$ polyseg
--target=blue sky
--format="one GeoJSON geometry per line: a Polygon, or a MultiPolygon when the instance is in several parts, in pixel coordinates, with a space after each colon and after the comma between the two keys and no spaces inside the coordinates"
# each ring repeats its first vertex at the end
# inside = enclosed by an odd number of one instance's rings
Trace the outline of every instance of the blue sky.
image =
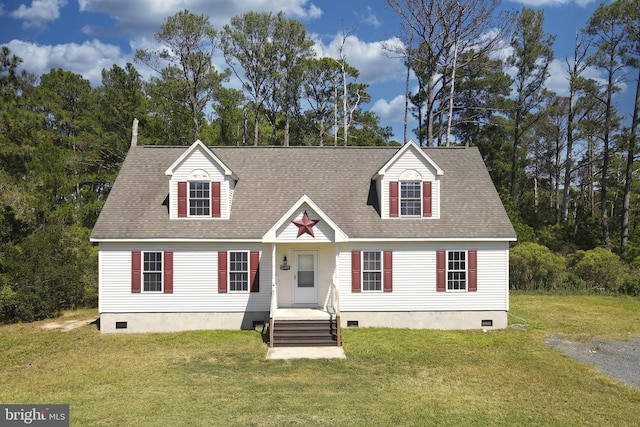
{"type": "MultiPolygon", "coordinates": [[[[383,48],[384,43],[393,43],[400,32],[399,21],[388,9],[384,0],[188,0],[0,0],[0,44],[9,46],[11,52],[23,58],[23,68],[38,75],[55,68],[62,68],[82,75],[96,85],[100,85],[100,71],[115,64],[122,66],[133,61],[133,51],[138,48],[154,47],[153,37],[166,17],[186,8],[195,13],[208,15],[214,27],[221,29],[231,17],[251,10],[276,12],[282,10],[290,17],[300,20],[315,41],[318,55],[337,57],[344,28],[350,35],[344,49],[347,61],[359,69],[361,82],[370,84],[371,102],[363,107],[372,110],[380,117],[382,126],[393,126],[396,140],[402,137],[405,73],[400,59],[390,58],[383,48]]],[[[519,10],[524,6],[543,9],[545,14],[545,31],[557,35],[554,47],[556,55],[546,86],[560,95],[567,95],[567,84],[564,58],[572,53],[576,30],[584,26],[599,3],[594,0],[503,0],[501,8],[507,10],[519,10]]],[[[618,97],[619,109],[626,119],[631,115],[630,86],[618,97]]],[[[140,64],[134,64],[145,77],[150,72],[140,64]]],[[[589,76],[596,78],[602,77],[597,70],[589,70],[589,76]]],[[[214,61],[221,68],[226,66],[221,56],[214,61]]]]}

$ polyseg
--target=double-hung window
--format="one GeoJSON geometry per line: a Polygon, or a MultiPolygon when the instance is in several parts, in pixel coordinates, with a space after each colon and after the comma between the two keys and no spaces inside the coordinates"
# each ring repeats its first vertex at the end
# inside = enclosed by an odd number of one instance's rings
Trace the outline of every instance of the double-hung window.
{"type": "Polygon", "coordinates": [[[421,193],[422,181],[400,181],[400,216],[422,216],[422,195],[421,193]]]}
{"type": "Polygon", "coordinates": [[[249,289],[249,260],[248,258],[249,252],[245,251],[239,251],[235,252],[229,252],[229,292],[247,292],[249,289]]]}
{"type": "Polygon", "coordinates": [[[131,251],[131,292],[135,294],[143,293],[156,293],[173,294],[173,252],[169,251],[131,251]]]}
{"type": "Polygon", "coordinates": [[[467,286],[467,268],[466,251],[447,251],[447,290],[466,290],[467,286]]]}
{"type": "Polygon", "coordinates": [[[210,210],[211,197],[210,194],[210,182],[196,181],[189,181],[189,216],[205,216],[207,217],[211,215],[210,210]]]}
{"type": "Polygon", "coordinates": [[[434,208],[432,194],[433,181],[423,181],[417,172],[413,173],[402,173],[406,176],[398,181],[389,181],[388,202],[388,212],[389,218],[427,218],[432,217],[434,208]]]}
{"type": "Polygon", "coordinates": [[[362,291],[382,291],[382,259],[380,251],[362,251],[362,291]]]}
{"type": "Polygon", "coordinates": [[[382,251],[367,251],[353,250],[351,253],[351,288],[352,292],[380,292],[384,293],[393,291],[393,252],[388,250],[382,251]]]}
{"type": "Polygon", "coordinates": [[[260,251],[239,251],[218,251],[218,293],[229,293],[260,292],[260,279],[259,275],[260,251]]]}
{"type": "Polygon", "coordinates": [[[143,252],[143,288],[144,292],[162,292],[162,276],[163,272],[162,263],[162,252],[143,252]]]}
{"type": "Polygon", "coordinates": [[[478,289],[478,251],[474,249],[472,250],[440,250],[436,251],[436,292],[442,292],[448,291],[457,292],[476,292],[478,289]]]}

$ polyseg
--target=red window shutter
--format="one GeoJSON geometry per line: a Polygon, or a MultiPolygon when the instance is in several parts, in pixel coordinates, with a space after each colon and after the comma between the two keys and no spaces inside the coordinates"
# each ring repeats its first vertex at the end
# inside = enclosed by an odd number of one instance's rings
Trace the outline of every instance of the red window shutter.
{"type": "Polygon", "coordinates": [[[477,250],[469,250],[468,253],[467,265],[468,275],[468,291],[473,292],[477,291],[477,250]]]}
{"type": "Polygon", "coordinates": [[[392,292],[393,287],[392,274],[392,251],[384,251],[383,256],[383,269],[384,273],[383,286],[383,292],[392,292]]]}
{"type": "Polygon", "coordinates": [[[221,182],[211,182],[211,217],[221,217],[221,182]]]}
{"type": "Polygon", "coordinates": [[[399,183],[396,181],[390,181],[389,184],[389,217],[398,217],[399,211],[399,197],[398,199],[399,183]]]}
{"type": "Polygon", "coordinates": [[[259,292],[260,288],[259,268],[259,264],[260,254],[258,251],[250,251],[250,263],[249,261],[250,269],[250,292],[259,292]]]}
{"type": "Polygon", "coordinates": [[[436,291],[441,292],[446,291],[446,251],[437,251],[436,256],[437,260],[436,271],[437,272],[436,277],[436,291]]]}
{"type": "Polygon", "coordinates": [[[218,293],[227,293],[227,251],[219,251],[218,254],[218,293]]]}
{"type": "Polygon", "coordinates": [[[164,252],[163,268],[164,272],[164,293],[173,293],[173,252],[164,252]]]}
{"type": "Polygon", "coordinates": [[[132,267],[131,293],[141,293],[141,251],[134,251],[131,253],[132,257],[132,267]]]}
{"type": "Polygon", "coordinates": [[[428,181],[423,181],[423,207],[422,211],[423,217],[432,217],[432,182],[428,181]]]}
{"type": "Polygon", "coordinates": [[[361,292],[361,255],[360,251],[352,251],[351,257],[352,269],[352,292],[357,292],[357,293],[361,292]]]}
{"type": "Polygon", "coordinates": [[[178,217],[187,217],[187,203],[188,199],[187,190],[187,182],[178,182],[178,217]]]}

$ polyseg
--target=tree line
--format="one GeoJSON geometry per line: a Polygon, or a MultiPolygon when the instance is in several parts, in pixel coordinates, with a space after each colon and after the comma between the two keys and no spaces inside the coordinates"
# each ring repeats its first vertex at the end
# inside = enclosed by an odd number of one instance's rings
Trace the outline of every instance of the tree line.
{"type": "MultiPolygon", "coordinates": [[[[348,35],[345,31],[337,58],[314,58],[312,41],[302,23],[279,14],[251,12],[233,18],[222,29],[213,28],[207,16],[181,11],[167,18],[154,37],[162,48],[135,51],[136,63],[102,70],[102,83],[95,88],[82,76],[58,68],[38,77],[20,69],[21,60],[4,45],[0,50],[0,321],[31,320],[53,315],[64,308],[97,303],[97,252],[87,239],[129,148],[133,119],[140,120],[140,144],[187,145],[199,138],[211,145],[305,145],[333,146],[397,144],[375,114],[364,108],[371,99],[366,82],[359,81],[359,71],[348,63],[344,50],[348,35]],[[227,68],[217,69],[212,60],[223,55],[227,68]],[[136,66],[151,70],[151,77],[144,79],[136,66]],[[228,84],[232,75],[242,84],[239,90],[228,84]]],[[[496,13],[500,1],[466,0],[387,0],[388,5],[399,16],[402,46],[387,46],[390,55],[402,56],[407,72],[404,140],[414,138],[423,146],[478,146],[522,242],[535,242],[562,256],[602,248],[619,258],[626,269],[640,264],[640,237],[637,202],[637,148],[640,1],[620,0],[601,5],[576,36],[573,56],[565,58],[568,96],[552,94],[543,84],[549,74],[554,36],[543,31],[544,12],[525,8],[517,13],[496,13]],[[613,100],[624,84],[635,89],[635,109],[629,126],[625,126],[613,100]],[[599,69],[605,79],[588,79],[587,70],[599,69]],[[507,47],[510,53],[506,58],[496,54],[507,47]],[[408,84],[413,77],[418,83],[416,91],[408,84]],[[409,116],[419,124],[409,130],[409,116]]],[[[535,250],[527,258],[535,261],[535,250]]]]}
{"type": "Polygon", "coordinates": [[[152,102],[153,119],[163,128],[157,138],[166,138],[168,143],[188,144],[197,138],[205,138],[213,144],[232,145],[370,145],[386,144],[391,135],[390,127],[381,127],[377,116],[361,107],[372,99],[367,92],[368,84],[358,82],[359,70],[348,64],[341,48],[340,58],[313,58],[313,43],[301,22],[286,18],[284,14],[250,12],[234,17],[220,31],[212,27],[207,16],[194,14],[185,10],[166,19],[155,39],[163,48],[156,50],[147,49],[134,52],[137,62],[152,69],[156,74],[141,88],[152,102]],[[220,71],[213,66],[213,57],[222,54],[228,67],[220,71]],[[225,87],[232,73],[241,82],[242,90],[225,87]]]}

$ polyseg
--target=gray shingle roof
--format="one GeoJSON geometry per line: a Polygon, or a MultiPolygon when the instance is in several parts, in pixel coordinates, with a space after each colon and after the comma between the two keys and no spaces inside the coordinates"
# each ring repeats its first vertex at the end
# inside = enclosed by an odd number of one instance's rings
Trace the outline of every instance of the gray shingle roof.
{"type": "Polygon", "coordinates": [[[425,148],[425,153],[445,172],[441,179],[441,219],[382,219],[370,197],[371,180],[380,168],[397,152],[398,148],[374,147],[211,147],[212,151],[239,177],[235,190],[230,220],[169,220],[167,204],[169,177],[163,173],[189,147],[167,147],[144,146],[131,148],[91,235],[92,240],[124,239],[259,239],[306,193],[351,239],[368,238],[483,239],[514,239],[516,235],[486,169],[478,150],[474,148],[425,148]]]}

